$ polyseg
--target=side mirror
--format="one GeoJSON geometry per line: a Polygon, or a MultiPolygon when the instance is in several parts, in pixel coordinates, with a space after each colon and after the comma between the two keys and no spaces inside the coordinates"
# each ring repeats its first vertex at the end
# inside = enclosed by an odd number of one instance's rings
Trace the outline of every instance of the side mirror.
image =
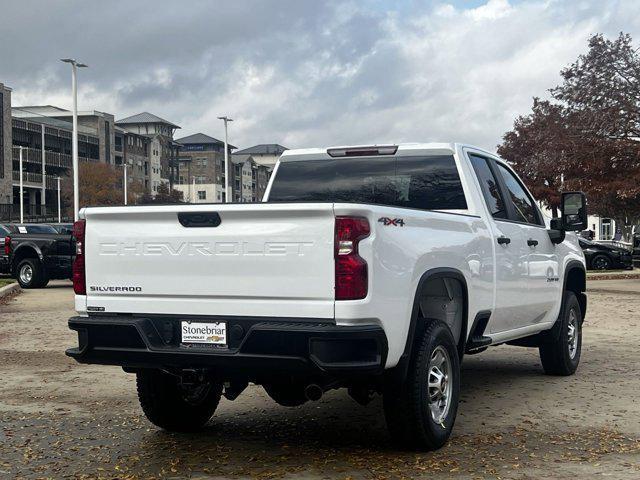
{"type": "Polygon", "coordinates": [[[581,192],[566,192],[562,193],[561,204],[561,229],[565,231],[581,231],[586,229],[588,225],[586,195],[581,192]]]}

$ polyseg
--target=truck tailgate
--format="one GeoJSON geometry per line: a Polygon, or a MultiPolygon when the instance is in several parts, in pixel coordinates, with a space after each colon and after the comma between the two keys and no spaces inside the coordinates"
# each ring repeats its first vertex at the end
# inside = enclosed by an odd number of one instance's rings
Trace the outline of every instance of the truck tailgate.
{"type": "Polygon", "coordinates": [[[334,217],[332,204],[258,204],[232,205],[198,205],[91,208],[85,210],[86,226],[85,254],[86,260],[87,310],[92,311],[156,314],[334,318],[334,266],[333,257],[334,217]],[[216,213],[221,221],[217,226],[201,226],[197,221],[216,222],[216,213]]]}

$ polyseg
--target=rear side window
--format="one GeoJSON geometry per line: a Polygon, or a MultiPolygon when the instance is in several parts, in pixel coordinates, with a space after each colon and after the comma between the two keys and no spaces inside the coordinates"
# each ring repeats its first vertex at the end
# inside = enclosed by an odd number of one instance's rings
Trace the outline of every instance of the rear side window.
{"type": "Polygon", "coordinates": [[[366,157],[280,162],[269,196],[269,202],[348,202],[376,204],[430,210],[466,209],[467,205],[453,155],[406,157],[366,157]]]}
{"type": "Polygon", "coordinates": [[[512,172],[511,172],[501,164],[497,162],[498,170],[503,178],[514,207],[516,216],[515,220],[522,222],[534,224],[540,224],[534,203],[519,181],[512,172]]]}
{"type": "Polygon", "coordinates": [[[482,193],[490,213],[494,218],[503,219],[507,219],[507,213],[504,201],[496,180],[488,164],[486,159],[475,155],[470,155],[469,157],[480,184],[482,193]]]}

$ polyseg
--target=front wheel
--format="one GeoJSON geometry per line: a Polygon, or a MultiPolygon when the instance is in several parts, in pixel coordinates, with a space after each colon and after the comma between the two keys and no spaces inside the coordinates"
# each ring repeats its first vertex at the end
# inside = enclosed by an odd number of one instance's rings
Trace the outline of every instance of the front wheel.
{"type": "Polygon", "coordinates": [[[222,390],[222,384],[209,378],[204,378],[197,383],[186,385],[181,383],[179,377],[159,370],[142,370],[136,374],[138,396],[142,408],[147,418],[155,425],[168,431],[187,432],[197,430],[204,426],[209,420],[215,411],[220,401],[222,390]]]}
{"type": "Polygon", "coordinates": [[[400,392],[389,391],[384,393],[384,408],[387,425],[394,440],[405,447],[422,450],[433,450],[442,447],[447,441],[451,433],[457,413],[460,385],[460,364],[457,348],[452,334],[446,323],[434,320],[429,322],[416,343],[405,382],[400,392]]]}
{"type": "Polygon", "coordinates": [[[591,266],[593,270],[607,270],[611,269],[612,263],[609,257],[605,255],[599,254],[594,257],[591,262],[591,266]]]}
{"type": "Polygon", "coordinates": [[[576,370],[580,361],[582,341],[582,315],[579,303],[574,292],[569,291],[564,294],[562,311],[557,321],[559,322],[559,333],[557,337],[551,341],[540,344],[539,349],[541,361],[546,374],[565,376],[572,375],[576,370]]]}

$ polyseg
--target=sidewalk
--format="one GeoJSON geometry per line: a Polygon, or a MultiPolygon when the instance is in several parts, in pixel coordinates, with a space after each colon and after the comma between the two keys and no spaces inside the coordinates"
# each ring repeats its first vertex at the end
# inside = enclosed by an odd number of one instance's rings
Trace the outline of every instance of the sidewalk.
{"type": "Polygon", "coordinates": [[[632,279],[616,279],[592,281],[592,279],[588,277],[587,282],[587,292],[602,293],[608,293],[629,294],[640,295],[640,279],[636,278],[632,279]]]}

